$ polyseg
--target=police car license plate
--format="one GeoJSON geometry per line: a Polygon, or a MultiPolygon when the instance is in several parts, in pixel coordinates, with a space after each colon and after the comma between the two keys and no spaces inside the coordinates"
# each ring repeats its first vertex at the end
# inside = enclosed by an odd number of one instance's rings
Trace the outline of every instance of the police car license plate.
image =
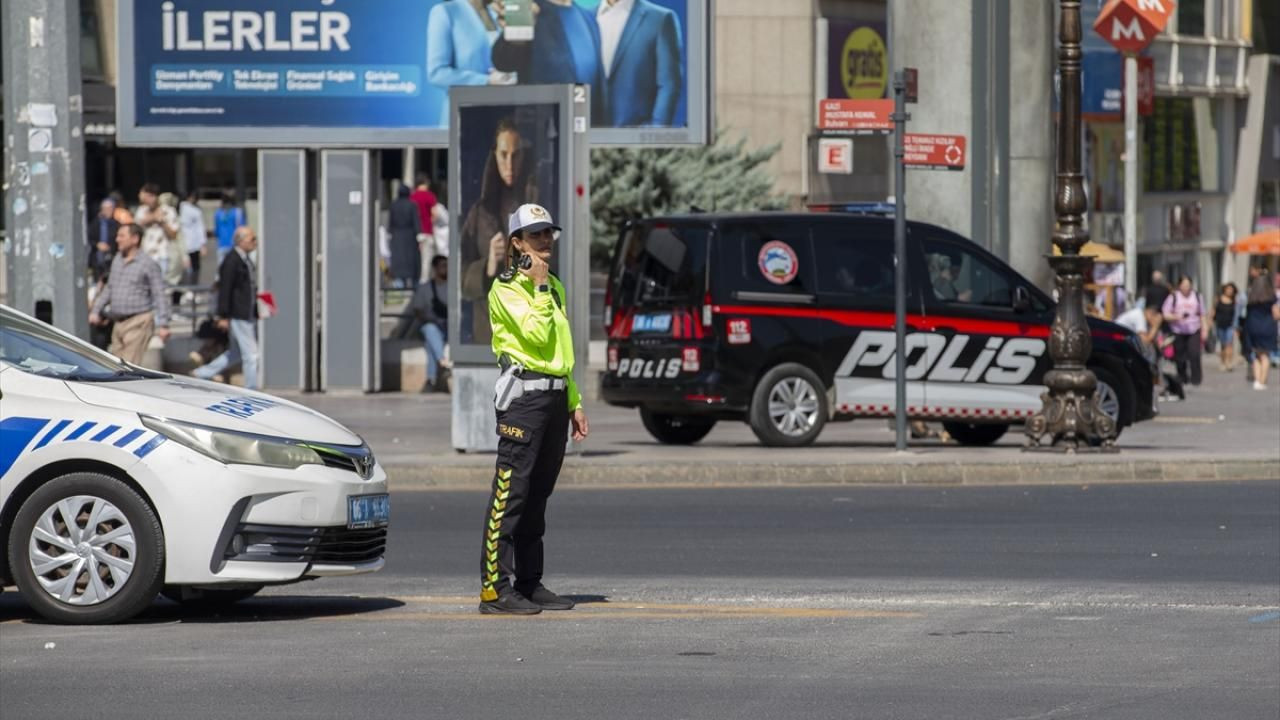
{"type": "Polygon", "coordinates": [[[633,317],[632,328],[632,332],[669,332],[672,319],[670,313],[662,313],[660,314],[638,314],[633,317]]]}
{"type": "Polygon", "coordinates": [[[373,495],[348,496],[348,528],[353,529],[373,528],[389,524],[389,494],[375,494],[373,495]]]}

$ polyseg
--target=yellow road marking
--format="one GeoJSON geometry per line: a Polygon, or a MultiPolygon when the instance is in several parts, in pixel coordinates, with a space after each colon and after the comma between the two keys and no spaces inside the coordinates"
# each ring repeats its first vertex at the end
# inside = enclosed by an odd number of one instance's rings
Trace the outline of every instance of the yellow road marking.
{"type": "Polygon", "coordinates": [[[1217,417],[1201,417],[1189,416],[1185,417],[1171,416],[1162,416],[1164,415],[1153,418],[1153,422],[1169,424],[1200,424],[1204,425],[1215,424],[1221,421],[1217,417]]]}

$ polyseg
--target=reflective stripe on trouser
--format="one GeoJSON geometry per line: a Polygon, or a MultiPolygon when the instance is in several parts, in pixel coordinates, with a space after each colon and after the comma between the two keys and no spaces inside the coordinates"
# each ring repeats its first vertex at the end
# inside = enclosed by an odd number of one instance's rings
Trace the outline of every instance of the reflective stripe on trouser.
{"type": "Polygon", "coordinates": [[[493,600],[511,588],[528,593],[539,585],[543,572],[543,540],[546,502],[553,490],[563,461],[569,423],[566,392],[562,391],[529,392],[516,399],[506,411],[497,413],[499,440],[496,471],[490,499],[485,511],[484,539],[482,551],[481,601],[493,600]]]}

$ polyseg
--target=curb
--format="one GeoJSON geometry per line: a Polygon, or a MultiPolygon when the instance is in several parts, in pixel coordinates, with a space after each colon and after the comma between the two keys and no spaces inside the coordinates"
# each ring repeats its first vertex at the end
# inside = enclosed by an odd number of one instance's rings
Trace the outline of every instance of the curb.
{"type": "MultiPolygon", "coordinates": [[[[557,482],[559,487],[768,486],[861,484],[866,485],[927,485],[1074,484],[1280,480],[1280,459],[1274,460],[1135,461],[1071,463],[957,463],[953,462],[820,465],[722,464],[627,464],[565,463],[557,482]]],[[[398,489],[488,489],[494,473],[490,466],[464,465],[394,465],[386,468],[391,484],[398,489]]]]}

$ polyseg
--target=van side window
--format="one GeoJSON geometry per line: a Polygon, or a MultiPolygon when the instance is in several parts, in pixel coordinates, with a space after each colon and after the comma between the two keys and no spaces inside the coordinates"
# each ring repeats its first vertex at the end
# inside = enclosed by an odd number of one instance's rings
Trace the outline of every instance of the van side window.
{"type": "Polygon", "coordinates": [[[976,305],[1008,309],[1012,308],[1012,294],[1013,282],[1006,271],[993,265],[962,242],[953,239],[927,235],[924,239],[923,246],[933,300],[939,303],[976,305]]]}
{"type": "Polygon", "coordinates": [[[668,225],[659,223],[651,225],[636,225],[629,230],[618,253],[614,275],[614,289],[616,300],[624,305],[673,302],[697,304],[701,302],[706,268],[706,246],[710,230],[705,226],[668,225]]]}
{"type": "Polygon", "coordinates": [[[821,223],[814,226],[814,239],[817,256],[818,289],[823,295],[852,296],[878,305],[891,301],[894,295],[894,261],[891,230],[872,226],[821,223]]]}
{"type": "Polygon", "coordinates": [[[799,223],[756,223],[749,225],[728,226],[724,233],[725,259],[738,266],[738,272],[730,273],[732,290],[741,293],[777,295],[784,299],[788,295],[804,296],[811,301],[816,292],[812,245],[807,225],[799,223]]]}

